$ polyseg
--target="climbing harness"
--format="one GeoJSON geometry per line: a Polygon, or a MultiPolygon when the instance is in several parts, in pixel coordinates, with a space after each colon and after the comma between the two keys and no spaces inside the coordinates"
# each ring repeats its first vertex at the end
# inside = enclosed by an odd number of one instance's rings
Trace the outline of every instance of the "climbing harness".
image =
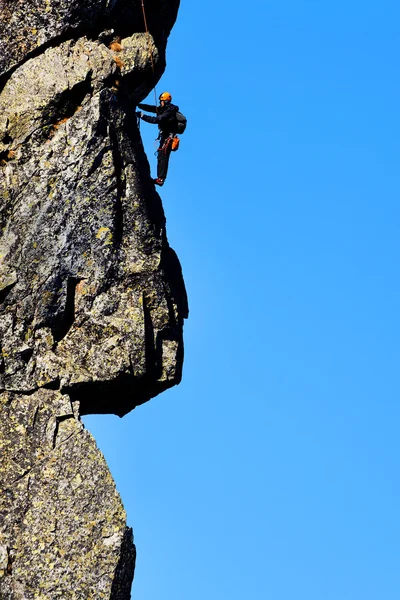
{"type": "Polygon", "coordinates": [[[146,14],[144,3],[144,0],[141,0],[141,4],[143,16],[148,45],[149,52],[150,52],[152,71],[153,71],[154,85],[155,104],[157,108],[157,97],[155,81],[156,78],[155,73],[154,60],[153,53],[150,40],[150,34],[148,28],[146,14]]]}
{"type": "MultiPolygon", "coordinates": [[[[169,149],[174,152],[178,150],[180,142],[180,141],[179,137],[175,134],[170,134],[165,140],[163,144],[159,146],[155,154],[156,154],[157,156],[158,152],[162,152],[166,154],[169,150],[169,149]]],[[[160,139],[158,137],[156,141],[160,139]]]]}
{"type": "MultiPolygon", "coordinates": [[[[164,140],[164,143],[158,147],[156,154],[159,152],[163,152],[163,153],[167,154],[169,147],[172,143],[172,138],[173,137],[169,136],[164,140]]],[[[160,137],[159,139],[158,137],[157,139],[161,141],[160,137]]]]}

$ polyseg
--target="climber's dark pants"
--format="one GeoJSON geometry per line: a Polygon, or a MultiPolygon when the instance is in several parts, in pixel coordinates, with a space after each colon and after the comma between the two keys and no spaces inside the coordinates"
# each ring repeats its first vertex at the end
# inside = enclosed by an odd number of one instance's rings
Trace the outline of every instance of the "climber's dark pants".
{"type": "Polygon", "coordinates": [[[160,139],[160,147],[158,151],[157,176],[159,178],[165,180],[167,176],[169,160],[171,152],[171,141],[170,143],[171,138],[160,139]]]}

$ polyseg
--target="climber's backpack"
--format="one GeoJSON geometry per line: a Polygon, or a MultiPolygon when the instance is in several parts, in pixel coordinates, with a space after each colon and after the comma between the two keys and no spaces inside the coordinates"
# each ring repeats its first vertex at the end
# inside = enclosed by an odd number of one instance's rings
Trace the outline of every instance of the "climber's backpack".
{"type": "Polygon", "coordinates": [[[186,118],[181,112],[177,111],[176,113],[177,127],[177,133],[179,134],[183,134],[186,128],[187,123],[187,119],[186,118]]]}

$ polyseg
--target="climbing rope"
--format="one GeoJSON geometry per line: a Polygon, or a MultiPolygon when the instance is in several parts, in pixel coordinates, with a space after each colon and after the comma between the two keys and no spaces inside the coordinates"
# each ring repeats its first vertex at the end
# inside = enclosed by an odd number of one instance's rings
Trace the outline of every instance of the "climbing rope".
{"type": "Polygon", "coordinates": [[[141,0],[141,4],[142,8],[144,24],[147,37],[148,46],[151,58],[151,64],[153,73],[154,83],[155,107],[156,106],[157,107],[158,100],[157,97],[156,87],[155,82],[156,78],[155,73],[154,60],[152,48],[150,38],[151,37],[148,28],[145,8],[144,4],[144,0],[141,0]]]}

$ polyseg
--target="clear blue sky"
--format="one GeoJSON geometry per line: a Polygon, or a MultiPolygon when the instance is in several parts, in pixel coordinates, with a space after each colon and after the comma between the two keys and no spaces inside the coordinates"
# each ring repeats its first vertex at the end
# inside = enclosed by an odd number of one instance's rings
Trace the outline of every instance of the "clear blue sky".
{"type": "MultiPolygon", "coordinates": [[[[395,1],[293,0],[240,2],[184,1],[168,47],[168,67],[157,92],[169,90],[189,120],[178,154],[171,156],[170,175],[162,191],[170,242],[181,259],[192,311],[185,327],[185,364],[182,384],[132,412],[122,420],[112,416],[84,418],[109,462],[133,527],[138,550],[137,570],[133,590],[133,600],[392,600],[400,599],[399,356],[400,325],[399,160],[399,39],[400,5],[395,1]]],[[[142,133],[155,174],[154,146],[155,128],[143,122],[142,133]]]]}

